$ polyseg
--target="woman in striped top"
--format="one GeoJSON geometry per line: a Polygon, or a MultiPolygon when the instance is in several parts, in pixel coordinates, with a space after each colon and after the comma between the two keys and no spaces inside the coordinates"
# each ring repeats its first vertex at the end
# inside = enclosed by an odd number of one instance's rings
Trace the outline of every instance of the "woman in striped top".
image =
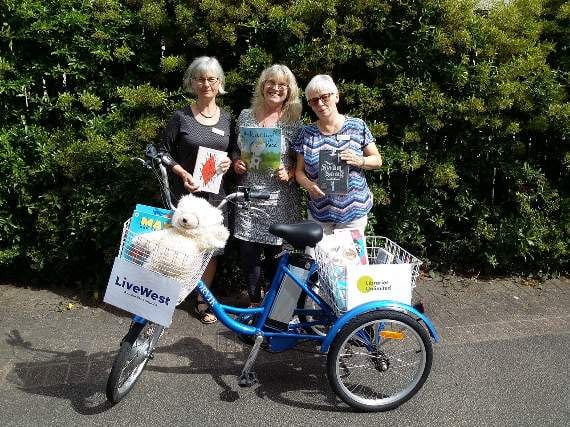
{"type": "Polygon", "coordinates": [[[298,183],[307,190],[309,197],[308,204],[309,218],[319,222],[323,227],[325,234],[332,234],[335,229],[354,228],[359,229],[363,235],[367,224],[367,216],[372,207],[373,200],[363,171],[378,169],[382,163],[382,159],[371,133],[364,121],[360,119],[340,114],[337,109],[339,98],[338,90],[332,78],[327,75],[317,75],[311,79],[304,92],[310,106],[317,116],[318,120],[302,129],[293,148],[297,153],[297,158],[295,176],[298,183]],[[348,165],[348,187],[345,194],[327,194],[317,185],[319,169],[319,153],[322,149],[339,153],[340,160],[348,165]]]}

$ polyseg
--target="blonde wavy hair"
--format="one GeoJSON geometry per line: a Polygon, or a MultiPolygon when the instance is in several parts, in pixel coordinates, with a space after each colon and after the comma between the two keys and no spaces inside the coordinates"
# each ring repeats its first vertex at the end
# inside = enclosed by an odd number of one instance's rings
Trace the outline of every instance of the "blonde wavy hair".
{"type": "Polygon", "coordinates": [[[302,105],[299,93],[297,82],[292,72],[287,66],[279,64],[275,64],[263,70],[259,78],[255,87],[251,103],[251,108],[254,113],[262,111],[264,104],[264,99],[263,88],[266,81],[271,80],[285,81],[288,85],[287,96],[282,107],[283,114],[282,121],[290,123],[299,120],[302,112],[302,105]]]}

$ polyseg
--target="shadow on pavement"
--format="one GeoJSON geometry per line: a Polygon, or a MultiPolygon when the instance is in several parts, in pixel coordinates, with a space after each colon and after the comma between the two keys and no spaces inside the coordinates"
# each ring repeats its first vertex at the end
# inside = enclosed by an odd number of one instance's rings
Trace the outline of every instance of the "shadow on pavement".
{"type": "Polygon", "coordinates": [[[16,385],[19,389],[28,393],[64,399],[68,399],[77,413],[84,415],[92,415],[101,413],[112,407],[105,399],[104,390],[107,376],[115,353],[96,353],[89,355],[84,351],[60,352],[34,347],[32,343],[23,339],[18,330],[12,330],[5,341],[10,345],[45,356],[47,360],[23,362],[16,363],[14,369],[7,374],[7,380],[16,385]]]}
{"type": "MultiPolygon", "coordinates": [[[[303,342],[299,348],[280,353],[260,352],[254,367],[259,382],[254,386],[256,395],[263,399],[270,399],[275,402],[288,406],[314,410],[343,412],[351,410],[342,405],[330,388],[325,372],[324,356],[316,352],[313,344],[303,342]],[[326,404],[313,404],[310,400],[326,401],[326,404]]],[[[218,350],[197,338],[187,337],[167,346],[158,347],[154,353],[179,358],[186,358],[189,363],[185,366],[161,366],[155,363],[149,364],[146,369],[152,371],[173,374],[209,374],[222,390],[219,395],[221,401],[232,402],[239,400],[241,387],[238,386],[238,378],[249,353],[250,347],[245,345],[229,351],[218,350]],[[231,377],[229,383],[224,377],[231,377]]],[[[226,339],[235,335],[227,330],[219,334],[226,339]]]]}
{"type": "MultiPolygon", "coordinates": [[[[105,398],[105,386],[116,352],[101,352],[89,354],[82,350],[63,352],[42,349],[23,339],[18,330],[12,330],[5,341],[10,345],[34,353],[35,360],[17,363],[7,376],[8,381],[27,393],[69,400],[75,411],[82,415],[92,415],[104,412],[113,407],[105,398]]],[[[346,412],[350,409],[341,404],[330,388],[325,373],[324,356],[316,353],[314,346],[301,344],[301,348],[281,353],[260,352],[255,367],[259,382],[254,388],[255,394],[262,399],[267,399],[288,406],[314,410],[346,412]],[[311,403],[311,401],[327,402],[323,403],[311,403]]],[[[241,397],[237,379],[249,352],[249,347],[245,345],[235,348],[218,350],[194,337],[187,337],[170,344],[157,347],[155,351],[156,358],[147,365],[146,370],[169,374],[196,374],[209,375],[222,390],[219,395],[220,401],[235,402],[241,397]],[[224,376],[232,378],[228,382],[224,376]]],[[[224,330],[220,335],[225,342],[231,333],[224,330]]],[[[137,393],[136,386],[132,393],[137,393]]]]}

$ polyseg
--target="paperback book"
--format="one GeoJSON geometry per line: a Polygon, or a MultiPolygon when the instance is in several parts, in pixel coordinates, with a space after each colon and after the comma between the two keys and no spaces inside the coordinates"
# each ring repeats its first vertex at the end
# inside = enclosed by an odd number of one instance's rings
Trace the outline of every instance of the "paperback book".
{"type": "Polygon", "coordinates": [[[198,150],[195,167],[192,175],[194,179],[198,181],[199,189],[198,191],[208,192],[218,194],[219,192],[223,174],[220,168],[220,164],[221,160],[227,157],[227,152],[222,151],[200,146],[198,150]]]}
{"type": "Polygon", "coordinates": [[[378,248],[378,251],[375,259],[374,264],[392,264],[394,261],[394,255],[383,248],[378,248]]]}
{"type": "Polygon", "coordinates": [[[323,150],[319,152],[319,167],[317,183],[320,189],[326,194],[346,194],[348,191],[348,182],[349,168],[347,163],[340,159],[340,151],[323,150]]]}
{"type": "Polygon", "coordinates": [[[356,229],[338,229],[334,230],[333,234],[345,234],[349,236],[355,248],[357,253],[358,259],[360,265],[368,265],[369,263],[366,245],[366,241],[365,236],[363,236],[360,230],[356,229]]]}
{"type": "Polygon", "coordinates": [[[259,171],[266,170],[278,170],[281,164],[281,142],[282,140],[281,129],[276,127],[272,128],[256,127],[240,127],[239,131],[238,144],[241,151],[241,160],[245,162],[250,170],[255,170],[259,171]]]}

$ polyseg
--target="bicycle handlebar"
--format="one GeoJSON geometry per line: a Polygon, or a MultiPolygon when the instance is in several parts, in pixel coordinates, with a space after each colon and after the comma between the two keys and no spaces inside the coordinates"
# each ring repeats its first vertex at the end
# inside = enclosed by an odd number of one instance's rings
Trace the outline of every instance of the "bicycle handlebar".
{"type": "Polygon", "coordinates": [[[269,200],[271,196],[270,193],[262,192],[250,192],[248,196],[252,199],[269,200]]]}
{"type": "Polygon", "coordinates": [[[222,200],[218,206],[218,209],[223,209],[228,202],[235,199],[242,200],[247,204],[253,199],[268,200],[270,199],[270,193],[265,192],[257,191],[252,192],[248,187],[239,186],[236,192],[232,193],[228,195],[222,200]]]}
{"type": "MultiPolygon", "coordinates": [[[[175,209],[171,199],[170,191],[166,167],[163,157],[166,154],[159,152],[153,144],[148,144],[145,151],[146,161],[139,159],[147,168],[153,169],[153,167],[158,167],[160,174],[158,177],[161,185],[161,189],[165,200],[165,203],[169,209],[175,209]]],[[[222,200],[218,206],[218,209],[222,209],[228,202],[235,199],[244,201],[246,207],[252,199],[263,200],[269,200],[271,197],[270,193],[261,191],[251,191],[250,187],[239,186],[236,192],[229,194],[222,200]]]]}

